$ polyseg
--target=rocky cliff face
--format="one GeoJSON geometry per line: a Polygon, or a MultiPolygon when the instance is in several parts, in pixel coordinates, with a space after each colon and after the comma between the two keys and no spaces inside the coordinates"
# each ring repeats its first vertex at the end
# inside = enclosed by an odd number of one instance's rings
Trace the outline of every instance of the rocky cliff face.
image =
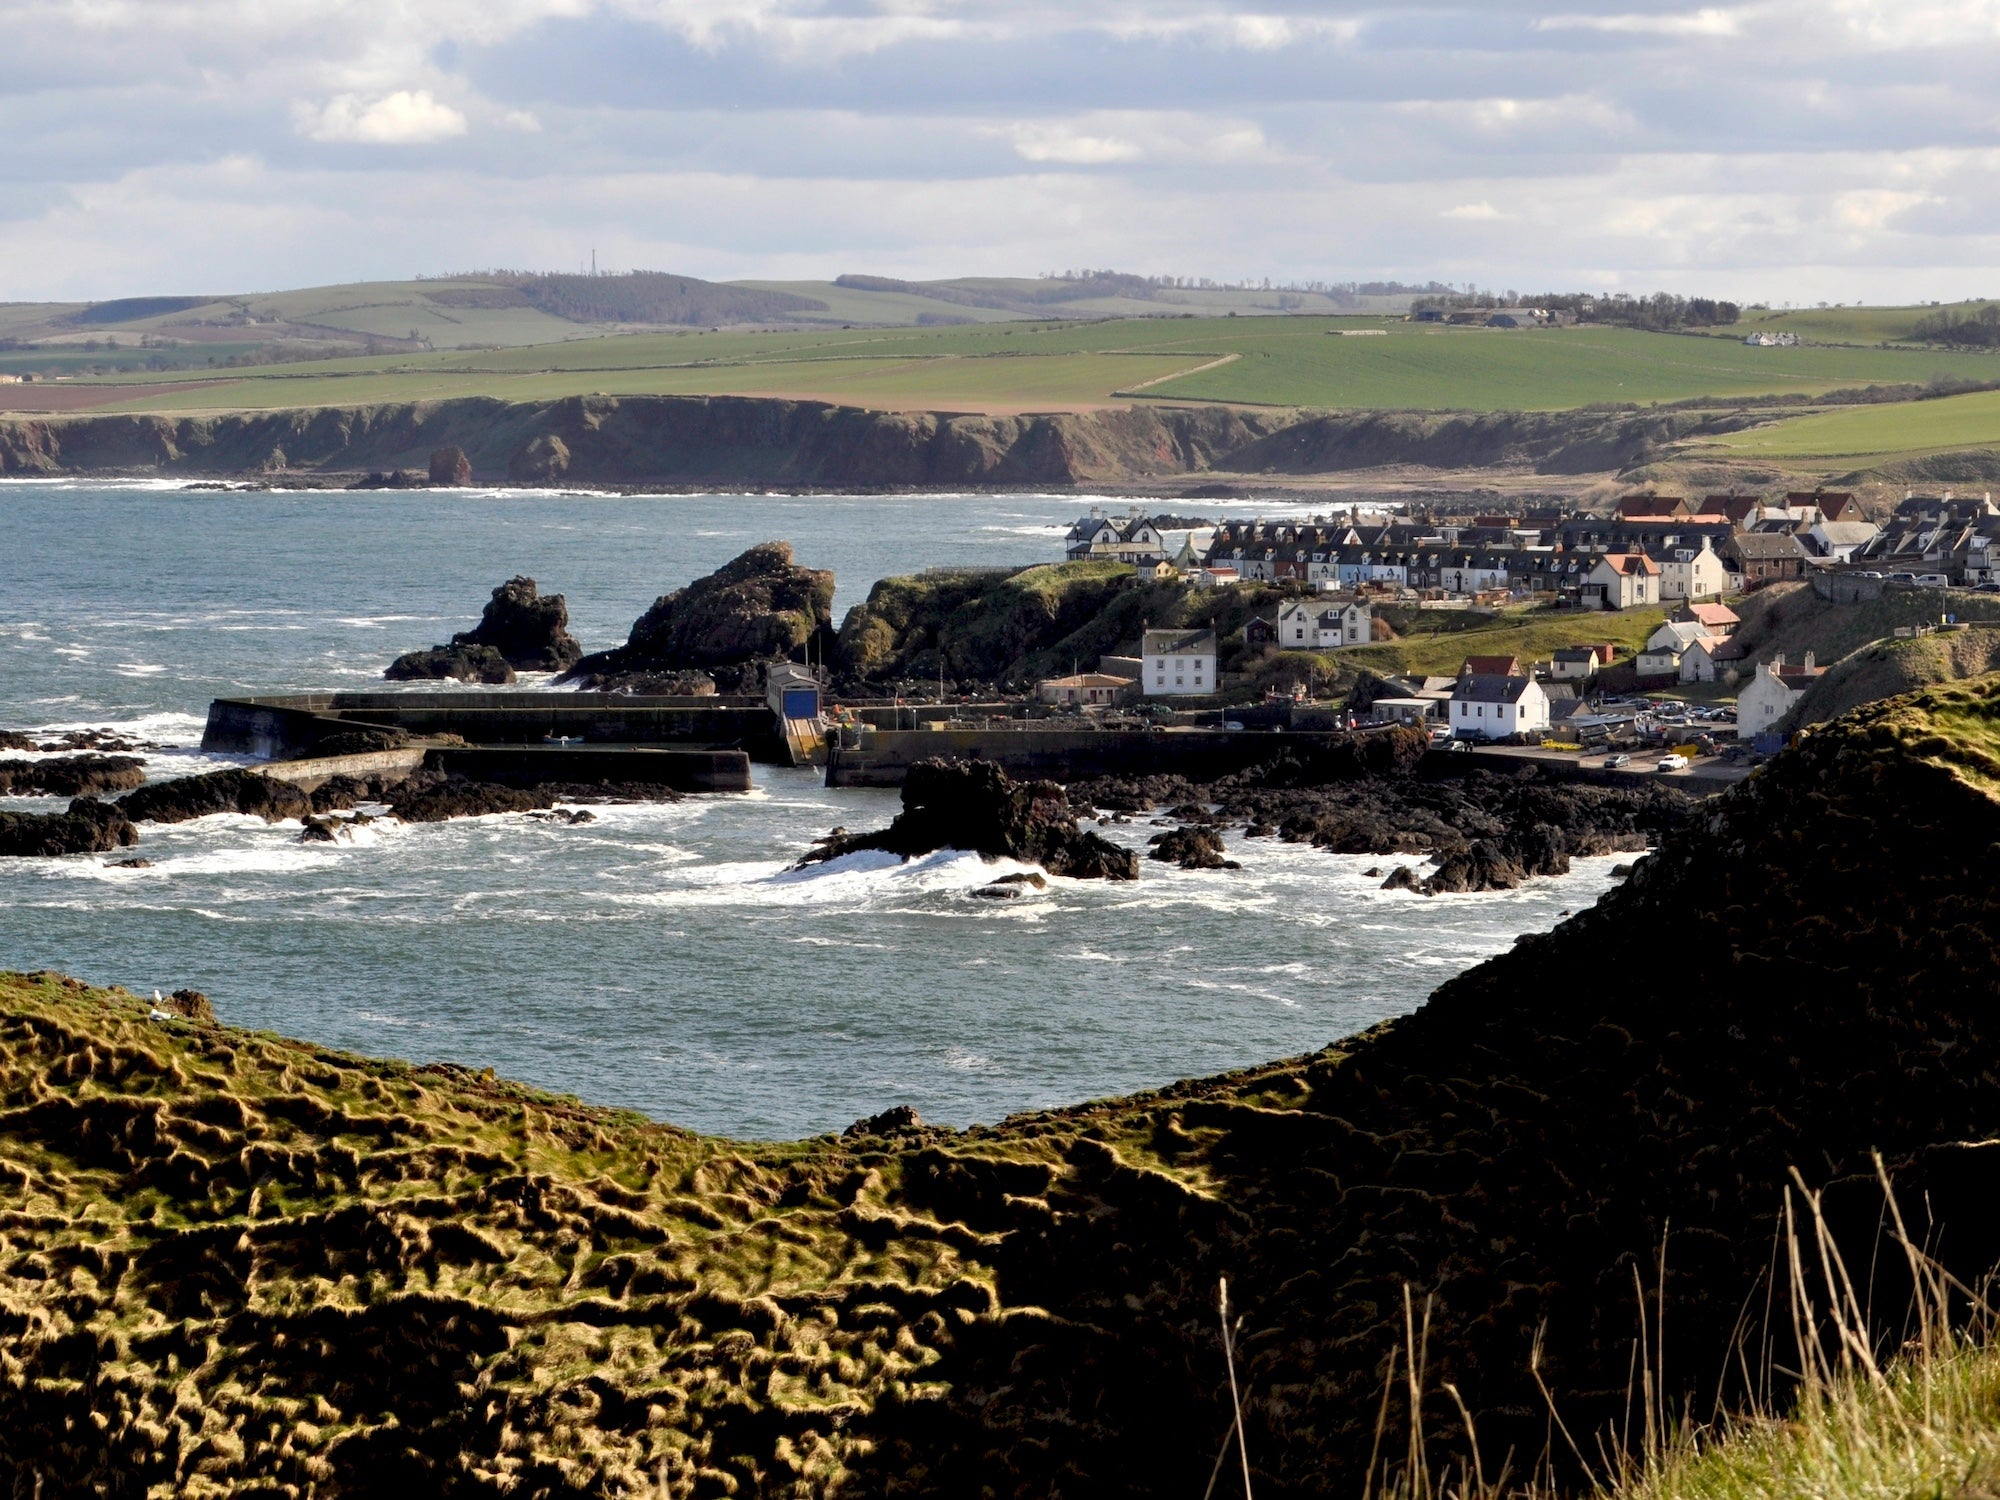
{"type": "Polygon", "coordinates": [[[447,448],[478,473],[507,473],[517,484],[762,484],[825,488],[1067,485],[1220,471],[1279,475],[1335,472],[1392,464],[1450,468],[1509,465],[1551,473],[1595,472],[1648,462],[1674,441],[1743,426],[1750,417],[1590,411],[1528,414],[1312,413],[1215,407],[1135,407],[1022,417],[878,412],[821,403],[741,397],[589,397],[514,404],[490,399],[201,417],[91,416],[0,420],[0,474],[170,473],[187,475],[407,469],[421,473],[447,448]]]}
{"type": "Polygon", "coordinates": [[[626,645],[581,658],[561,680],[611,690],[636,685],[635,680],[695,672],[736,675],[749,663],[786,659],[821,632],[830,631],[834,573],[796,566],[789,543],[768,541],[746,551],[715,572],[659,599],[634,623],[626,645]]]}
{"type": "MultiPolygon", "coordinates": [[[[1196,1489],[1231,1428],[1213,1290],[1225,1273],[1245,1316],[1238,1358],[1260,1496],[1358,1493],[1406,1297],[1430,1306],[1429,1379],[1454,1384],[1475,1416],[1488,1470],[1532,1463],[1550,1437],[1530,1353],[1577,1434],[1621,1413],[1635,1355],[1634,1278],[1665,1312],[1667,1402],[1690,1390],[1705,1410],[1746,1307],[1758,1341],[1785,1173],[1829,1183],[1836,1222],[1875,1229],[1872,1150],[1884,1152],[1909,1214],[1969,1281],[2000,1255],[1991,1143],[2000,1128],[2000,904],[1990,880],[2000,826],[2000,680],[1870,708],[1816,733],[1700,813],[1594,909],[1445,985],[1419,1012],[1306,1058],[955,1134],[895,1121],[787,1147],[716,1142],[451,1068],[414,1069],[222,1028],[148,1022],[144,1003],[43,975],[0,982],[0,1477],[24,1493],[253,1492],[621,1495],[1157,1496],[1196,1489]]],[[[1874,1306],[1900,1316],[1883,1258],[1874,1306]]],[[[1464,1431],[1440,1395],[1431,1430],[1464,1431]]]]}

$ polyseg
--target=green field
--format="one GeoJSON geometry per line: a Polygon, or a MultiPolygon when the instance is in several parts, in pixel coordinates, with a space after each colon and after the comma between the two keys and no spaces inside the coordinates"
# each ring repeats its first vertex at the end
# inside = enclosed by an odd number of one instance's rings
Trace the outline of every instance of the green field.
{"type": "MultiPolygon", "coordinates": [[[[1735,342],[1600,327],[1511,332],[1438,328],[1379,317],[1177,318],[990,324],[939,328],[645,333],[494,350],[394,353],[174,375],[179,390],[119,401],[119,384],[157,383],[161,376],[109,377],[98,410],[260,409],[475,396],[534,401],[587,393],[781,395],[892,409],[1041,410],[1140,400],[1359,409],[1556,410],[1585,405],[1814,394],[1866,384],[1923,384],[1939,376],[1985,381],[2000,378],[2000,355],[1864,348],[1751,349],[1735,342]]],[[[1871,408],[1851,415],[1884,414],[1906,408],[1871,408]]]]}
{"type": "Polygon", "coordinates": [[[1833,458],[1854,459],[1930,453],[1981,446],[2000,446],[2000,391],[1988,391],[1924,401],[1840,409],[1803,416],[1718,439],[1719,445],[1739,455],[1787,459],[1833,458]]]}
{"type": "MultiPolygon", "coordinates": [[[[1788,310],[1746,310],[1737,324],[1705,330],[1710,336],[1738,341],[1754,332],[1789,332],[1818,343],[1874,345],[1901,343],[1910,339],[1917,322],[1946,309],[1936,305],[1915,305],[1902,307],[1842,307],[1788,310]]],[[[1972,314],[1987,304],[1983,300],[1951,304],[1949,309],[1964,315],[1972,314]]]]}

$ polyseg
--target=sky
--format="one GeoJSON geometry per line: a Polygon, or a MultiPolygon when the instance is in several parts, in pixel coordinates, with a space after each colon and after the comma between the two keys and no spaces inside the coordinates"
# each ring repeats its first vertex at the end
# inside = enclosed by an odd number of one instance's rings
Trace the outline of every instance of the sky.
{"type": "Polygon", "coordinates": [[[500,267],[654,269],[719,279],[1037,274],[1074,268],[1281,282],[1432,278],[1505,290],[1675,291],[1776,303],[1951,300],[2000,292],[2000,0],[1768,0],[1689,7],[1641,0],[1303,5],[1271,0],[254,0],[0,0],[0,301],[237,292],[500,267]]]}

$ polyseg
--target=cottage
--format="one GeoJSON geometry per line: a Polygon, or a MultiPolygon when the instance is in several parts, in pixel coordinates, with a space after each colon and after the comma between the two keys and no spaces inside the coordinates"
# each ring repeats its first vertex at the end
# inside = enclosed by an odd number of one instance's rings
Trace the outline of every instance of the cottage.
{"type": "Polygon", "coordinates": [[[1194,575],[1193,582],[1196,588],[1210,588],[1234,586],[1243,580],[1237,567],[1226,565],[1211,565],[1201,569],[1194,575]]]}
{"type": "Polygon", "coordinates": [[[1211,694],[1219,687],[1216,671],[1217,639],[1214,630],[1146,630],[1142,642],[1142,690],[1149,696],[1211,694]]]}
{"type": "Polygon", "coordinates": [[[1678,679],[1683,683],[1712,682],[1719,680],[1745,658],[1744,648],[1736,640],[1711,635],[1702,637],[1691,644],[1681,656],[1678,679]]]}
{"type": "Polygon", "coordinates": [[[1475,655],[1466,658],[1460,670],[1460,677],[1477,676],[1519,677],[1525,675],[1521,661],[1516,656],[1496,655],[1475,655]]]}
{"type": "Polygon", "coordinates": [[[1395,723],[1415,725],[1426,725],[1435,722],[1438,705],[1431,699],[1397,697],[1376,698],[1370,707],[1370,721],[1374,723],[1395,723]]]}
{"type": "Polygon", "coordinates": [[[1322,645],[1345,646],[1369,644],[1374,638],[1373,606],[1364,601],[1355,600],[1340,608],[1328,611],[1321,616],[1322,645]]]}
{"type": "Polygon", "coordinates": [[[1646,651],[1672,650],[1677,656],[1697,639],[1708,633],[1699,623],[1670,620],[1661,625],[1649,636],[1644,645],[1646,651]]]}
{"type": "Polygon", "coordinates": [[[1550,723],[1549,699],[1539,685],[1525,676],[1472,675],[1460,677],[1450,701],[1450,728],[1456,737],[1492,740],[1545,731],[1550,723]]]}
{"type": "Polygon", "coordinates": [[[1583,582],[1581,602],[1587,609],[1620,610],[1659,602],[1659,567],[1642,552],[1606,554],[1598,560],[1583,582]]]}
{"type": "Polygon", "coordinates": [[[1584,681],[1595,675],[1599,665],[1597,648],[1586,646],[1573,646],[1559,649],[1553,653],[1551,665],[1551,676],[1559,681],[1584,681]]]}
{"type": "Polygon", "coordinates": [[[1088,706],[1116,704],[1138,695],[1138,684],[1129,678],[1102,673],[1083,673],[1070,676],[1045,680],[1038,684],[1037,695],[1040,702],[1069,706],[1088,706]]]}
{"type": "Polygon", "coordinates": [[[1826,670],[1816,666],[1813,653],[1807,652],[1801,667],[1787,667],[1782,654],[1760,667],[1738,696],[1738,737],[1748,739],[1770,730],[1791,711],[1813,682],[1826,670]]]}
{"type": "Polygon", "coordinates": [[[1244,626],[1242,634],[1245,644],[1253,648],[1280,644],[1280,626],[1276,621],[1260,617],[1252,617],[1244,626]]]}
{"type": "Polygon", "coordinates": [[[1809,527],[1804,538],[1819,557],[1842,563],[1848,562],[1879,535],[1881,528],[1868,521],[1834,521],[1822,520],[1809,527]]]}

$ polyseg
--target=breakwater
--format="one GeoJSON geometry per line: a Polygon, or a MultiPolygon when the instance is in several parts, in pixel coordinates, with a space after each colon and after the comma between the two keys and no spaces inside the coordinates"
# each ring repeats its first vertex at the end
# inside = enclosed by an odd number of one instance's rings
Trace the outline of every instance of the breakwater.
{"type": "Polygon", "coordinates": [[[342,752],[357,734],[387,730],[417,737],[455,735],[474,746],[534,746],[553,738],[573,739],[584,745],[668,746],[685,749],[735,749],[763,763],[792,764],[773,712],[762,698],[751,696],[650,696],[571,692],[465,693],[356,693],[299,694],[218,699],[211,704],[201,744],[204,751],[285,760],[342,752]]]}

